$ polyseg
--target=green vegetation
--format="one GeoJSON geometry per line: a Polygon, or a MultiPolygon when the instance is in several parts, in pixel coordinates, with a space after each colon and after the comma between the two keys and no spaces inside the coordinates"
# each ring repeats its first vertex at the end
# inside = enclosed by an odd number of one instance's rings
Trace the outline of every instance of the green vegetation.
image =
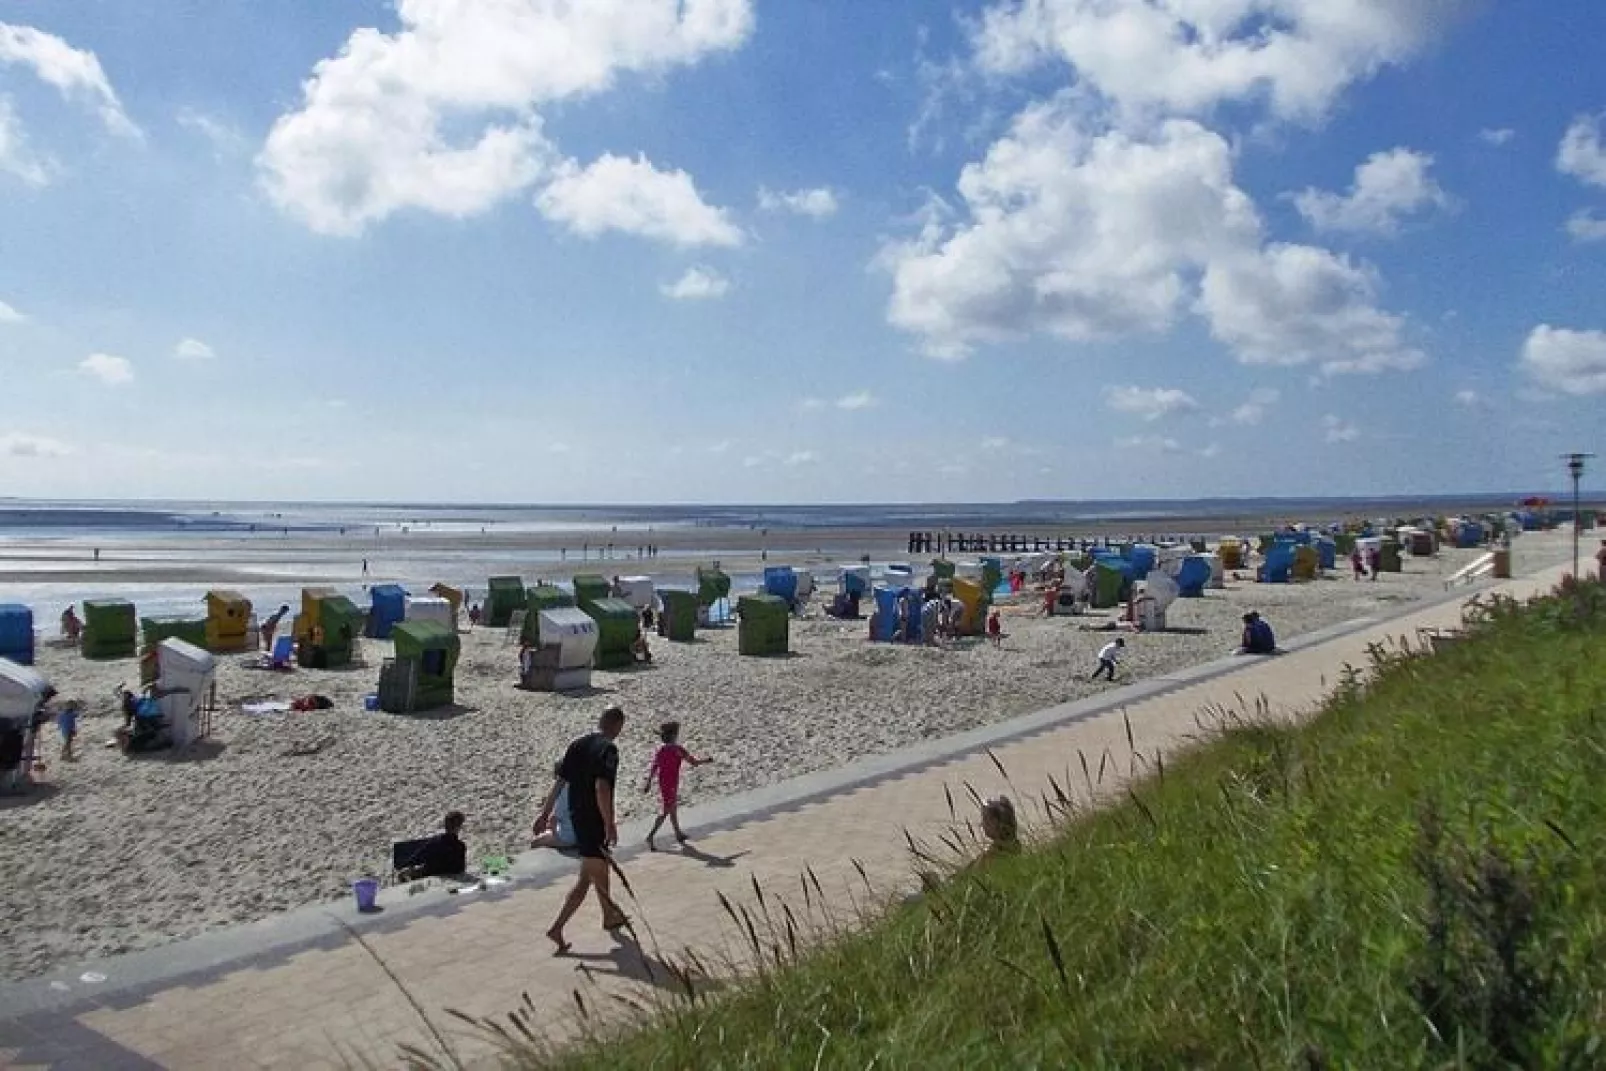
{"type": "MultiPolygon", "coordinates": [[[[965,868],[855,936],[794,950],[797,917],[770,892],[727,910],[764,968],[730,992],[666,999],[649,1028],[615,1037],[599,1026],[591,1040],[556,1055],[509,1043],[516,1064],[583,1068],[778,1067],[1587,1067],[1606,1063],[1606,660],[1606,591],[1586,583],[1529,604],[1483,603],[1469,617],[1466,635],[1435,654],[1374,649],[1374,673],[1349,676],[1323,716],[1303,727],[1228,725],[1219,740],[1147,779],[1124,805],[1068,819],[1048,844],[965,868]]],[[[1064,786],[1049,786],[1048,799],[1066,803],[1064,786]]]]}

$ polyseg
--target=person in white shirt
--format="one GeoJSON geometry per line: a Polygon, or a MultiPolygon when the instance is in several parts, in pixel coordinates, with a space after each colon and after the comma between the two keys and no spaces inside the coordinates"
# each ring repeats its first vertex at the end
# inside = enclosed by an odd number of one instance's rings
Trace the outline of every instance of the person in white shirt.
{"type": "Polygon", "coordinates": [[[554,803],[548,823],[533,836],[531,843],[532,848],[548,847],[558,849],[572,848],[576,843],[568,803],[568,785],[564,783],[554,803]]]}
{"type": "Polygon", "coordinates": [[[1125,646],[1124,638],[1118,637],[1106,645],[1098,653],[1098,665],[1089,680],[1097,680],[1101,674],[1107,674],[1106,680],[1114,681],[1118,663],[1125,646]]]}
{"type": "Polygon", "coordinates": [[[933,598],[924,603],[920,612],[920,619],[921,639],[925,644],[934,646],[939,644],[942,637],[943,630],[941,625],[942,613],[942,605],[938,599],[933,598]]]}

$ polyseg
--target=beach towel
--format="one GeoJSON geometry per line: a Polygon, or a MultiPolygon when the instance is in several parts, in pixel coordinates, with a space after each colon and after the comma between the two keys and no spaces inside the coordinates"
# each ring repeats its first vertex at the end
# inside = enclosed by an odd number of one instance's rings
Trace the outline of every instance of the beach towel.
{"type": "Polygon", "coordinates": [[[285,701],[255,701],[241,704],[241,712],[250,715],[263,715],[290,712],[291,704],[285,701]]]}

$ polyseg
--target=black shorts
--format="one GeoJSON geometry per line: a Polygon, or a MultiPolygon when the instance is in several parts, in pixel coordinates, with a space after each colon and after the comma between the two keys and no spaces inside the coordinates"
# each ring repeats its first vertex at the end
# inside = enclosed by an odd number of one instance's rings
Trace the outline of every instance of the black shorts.
{"type": "Polygon", "coordinates": [[[574,828],[575,850],[582,858],[606,858],[606,835],[604,827],[600,821],[593,822],[581,820],[575,822],[574,828]]]}

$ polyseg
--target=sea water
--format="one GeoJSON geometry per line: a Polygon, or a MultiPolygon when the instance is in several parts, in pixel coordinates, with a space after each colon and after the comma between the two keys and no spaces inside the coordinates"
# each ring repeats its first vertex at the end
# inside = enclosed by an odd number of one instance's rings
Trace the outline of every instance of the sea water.
{"type": "MultiPolygon", "coordinates": [[[[663,570],[629,552],[661,532],[681,528],[770,531],[769,556],[775,562],[812,552],[810,530],[887,528],[926,531],[990,532],[1128,521],[1150,528],[1187,529],[1189,518],[1231,515],[1329,516],[1397,501],[1402,508],[1431,508],[1436,501],[1465,508],[1481,499],[1499,509],[1515,499],[1507,494],[1441,499],[1268,499],[947,504],[568,506],[329,503],[250,503],[0,500],[0,571],[28,574],[0,585],[0,601],[29,604],[48,634],[66,604],[94,598],[124,598],[135,603],[141,615],[204,614],[204,589],[222,586],[246,595],[262,615],[281,604],[297,606],[302,585],[339,585],[365,606],[366,586],[351,582],[363,556],[383,559],[386,578],[396,577],[416,595],[436,581],[467,589],[478,602],[491,568],[542,576],[564,587],[575,572],[652,576],[658,587],[694,587],[691,569],[663,570]],[[619,537],[614,556],[599,559],[595,545],[582,560],[575,545],[565,553],[474,544],[473,535],[575,534],[577,544],[605,529],[619,537]],[[140,567],[216,569],[239,574],[238,580],[214,584],[131,580],[129,570],[140,567]],[[466,537],[449,548],[410,549],[398,537],[403,533],[466,537]],[[297,545],[294,562],[275,543],[290,536],[331,538],[327,545],[297,545]],[[73,583],[51,582],[51,573],[89,573],[73,583]],[[138,544],[138,562],[122,557],[118,548],[138,544]]],[[[751,557],[752,550],[710,547],[697,552],[706,561],[751,557]]],[[[732,576],[734,591],[759,588],[763,578],[757,574],[732,576]]],[[[887,563],[871,563],[879,575],[887,563]]]]}

